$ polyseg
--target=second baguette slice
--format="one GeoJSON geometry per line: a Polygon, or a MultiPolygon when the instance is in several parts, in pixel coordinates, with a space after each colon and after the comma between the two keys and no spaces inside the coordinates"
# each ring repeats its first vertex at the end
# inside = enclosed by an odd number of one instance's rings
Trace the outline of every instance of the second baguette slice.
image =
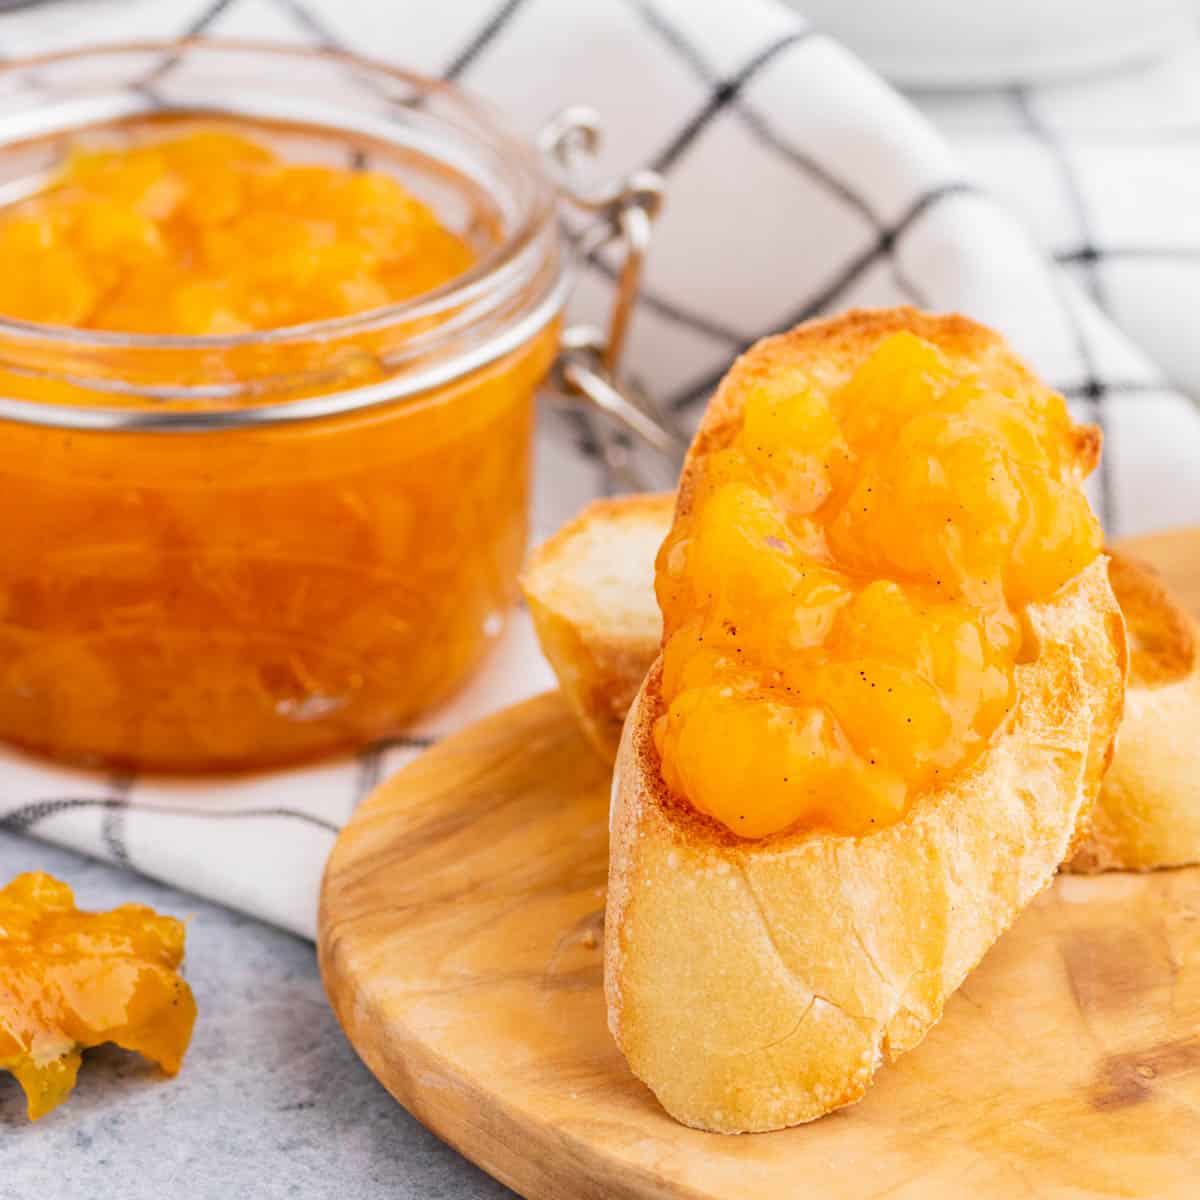
{"type": "Polygon", "coordinates": [[[541,647],[559,681],[563,693],[594,747],[609,763],[615,759],[625,718],[642,681],[657,654],[661,640],[662,624],[654,593],[654,566],[656,553],[670,527],[675,499],[672,493],[596,500],[534,551],[520,580],[541,647]]]}
{"type": "Polygon", "coordinates": [[[1200,863],[1200,632],[1195,621],[1171,595],[1151,567],[1121,553],[1111,555],[1110,580],[1126,620],[1130,645],[1130,670],[1125,712],[1112,765],[1105,777],[1089,834],[1067,866],[1071,871],[1144,870],[1200,863]]]}

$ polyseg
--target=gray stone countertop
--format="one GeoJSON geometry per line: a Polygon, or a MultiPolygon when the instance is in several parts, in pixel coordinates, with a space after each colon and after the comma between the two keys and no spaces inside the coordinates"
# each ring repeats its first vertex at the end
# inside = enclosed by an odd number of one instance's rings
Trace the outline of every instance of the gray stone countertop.
{"type": "Polygon", "coordinates": [[[134,900],[189,919],[186,972],[200,1007],[194,1039],[180,1076],[170,1080],[139,1058],[106,1046],[86,1054],[76,1090],[63,1106],[34,1125],[28,1124],[22,1093],[12,1078],[0,1072],[0,1199],[5,1200],[266,1200],[298,1197],[304,1200],[404,1200],[488,1200],[513,1194],[450,1150],[393,1101],[355,1056],[326,1003],[311,944],[165,886],[24,838],[0,834],[0,885],[23,870],[45,869],[73,886],[80,908],[103,909],[134,900]]]}

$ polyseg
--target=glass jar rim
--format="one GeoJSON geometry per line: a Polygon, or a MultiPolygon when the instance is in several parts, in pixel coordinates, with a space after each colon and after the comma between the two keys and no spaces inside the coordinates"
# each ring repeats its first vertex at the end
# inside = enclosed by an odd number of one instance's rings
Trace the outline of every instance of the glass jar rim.
{"type": "MultiPolygon", "coordinates": [[[[502,356],[525,342],[562,312],[569,283],[557,225],[558,190],[531,144],[513,132],[491,106],[446,81],[333,47],[294,46],[265,40],[195,37],[100,43],[0,63],[0,81],[81,62],[162,56],[166,60],[188,55],[269,56],[272,62],[342,66],[420,98],[419,109],[432,97],[450,111],[431,120],[419,139],[423,154],[469,178],[469,173],[428,146],[440,126],[449,147],[449,133],[488,149],[521,192],[518,213],[496,242],[464,273],[416,297],[356,313],[271,329],[229,334],[184,335],[83,329],[0,317],[0,342],[86,354],[171,352],[205,354],[316,343],[419,322],[429,327],[412,335],[412,353],[426,358],[469,330],[480,313],[504,325],[489,332],[486,344],[377,383],[288,400],[243,400],[220,408],[119,407],[121,393],[162,401],[219,397],[237,392],[237,385],[181,393],[170,388],[124,387],[118,380],[96,389],[114,394],[113,408],[99,402],[76,406],[0,396],[0,418],[71,428],[206,429],[312,419],[424,393],[502,356]],[[495,310],[529,284],[535,293],[498,319],[495,310]],[[547,253],[556,256],[551,269],[544,267],[547,253]]],[[[276,112],[256,111],[252,101],[240,96],[222,104],[175,107],[122,94],[101,111],[73,125],[55,124],[55,104],[34,104],[14,112],[0,112],[0,148],[43,136],[140,117],[209,117],[230,121],[281,118],[276,112]]],[[[348,126],[311,119],[310,123],[330,131],[381,137],[381,129],[391,128],[395,145],[415,145],[399,135],[404,123],[394,116],[364,118],[362,125],[348,126]]],[[[65,375],[64,381],[95,388],[95,382],[65,375]]]]}
{"type": "MultiPolygon", "coordinates": [[[[224,349],[369,329],[376,324],[428,318],[463,301],[484,280],[513,258],[555,214],[556,191],[531,145],[510,130],[493,106],[464,92],[454,84],[334,47],[293,46],[260,39],[197,37],[178,39],[152,39],[98,44],[0,62],[0,83],[12,74],[94,57],[131,53],[168,55],[192,49],[234,53],[262,53],[313,61],[333,61],[363,68],[449,99],[454,105],[502,143],[512,162],[521,164],[542,191],[535,208],[508,237],[465,272],[446,283],[410,299],[346,315],[277,328],[224,335],[174,335],[105,330],[92,330],[0,317],[0,334],[58,340],[75,346],[224,349]]],[[[227,115],[236,120],[239,112],[232,107],[227,115]]],[[[0,111],[0,135],[7,117],[0,111]]]]}

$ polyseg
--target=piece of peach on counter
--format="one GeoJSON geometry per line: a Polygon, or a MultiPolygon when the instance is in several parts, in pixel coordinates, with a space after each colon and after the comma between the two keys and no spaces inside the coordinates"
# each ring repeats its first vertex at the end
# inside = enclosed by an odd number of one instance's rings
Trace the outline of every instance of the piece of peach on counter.
{"type": "Polygon", "coordinates": [[[65,1100],[74,1086],[83,1050],[109,1041],[152,1060],[171,1076],[178,1072],[190,1040],[197,1010],[192,991],[178,971],[184,955],[184,923],[141,905],[127,904],[106,913],[78,911],[71,888],[45,873],[25,873],[0,890],[0,1068],[13,1073],[25,1092],[30,1120],[38,1120],[65,1100]]]}

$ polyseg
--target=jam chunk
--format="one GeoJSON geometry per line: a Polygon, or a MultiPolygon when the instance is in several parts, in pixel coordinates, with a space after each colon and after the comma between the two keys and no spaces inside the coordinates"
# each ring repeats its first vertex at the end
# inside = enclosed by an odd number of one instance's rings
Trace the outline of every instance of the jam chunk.
{"type": "Polygon", "coordinates": [[[25,1092],[30,1119],[37,1120],[65,1101],[74,1085],[84,1049],[109,1041],[152,1060],[171,1076],[178,1072],[191,1037],[197,1008],[189,986],[177,972],[184,954],[185,931],[181,922],[139,905],[125,905],[104,914],[77,911],[71,888],[44,873],[22,874],[0,891],[0,1068],[13,1073],[25,1092]]]}

